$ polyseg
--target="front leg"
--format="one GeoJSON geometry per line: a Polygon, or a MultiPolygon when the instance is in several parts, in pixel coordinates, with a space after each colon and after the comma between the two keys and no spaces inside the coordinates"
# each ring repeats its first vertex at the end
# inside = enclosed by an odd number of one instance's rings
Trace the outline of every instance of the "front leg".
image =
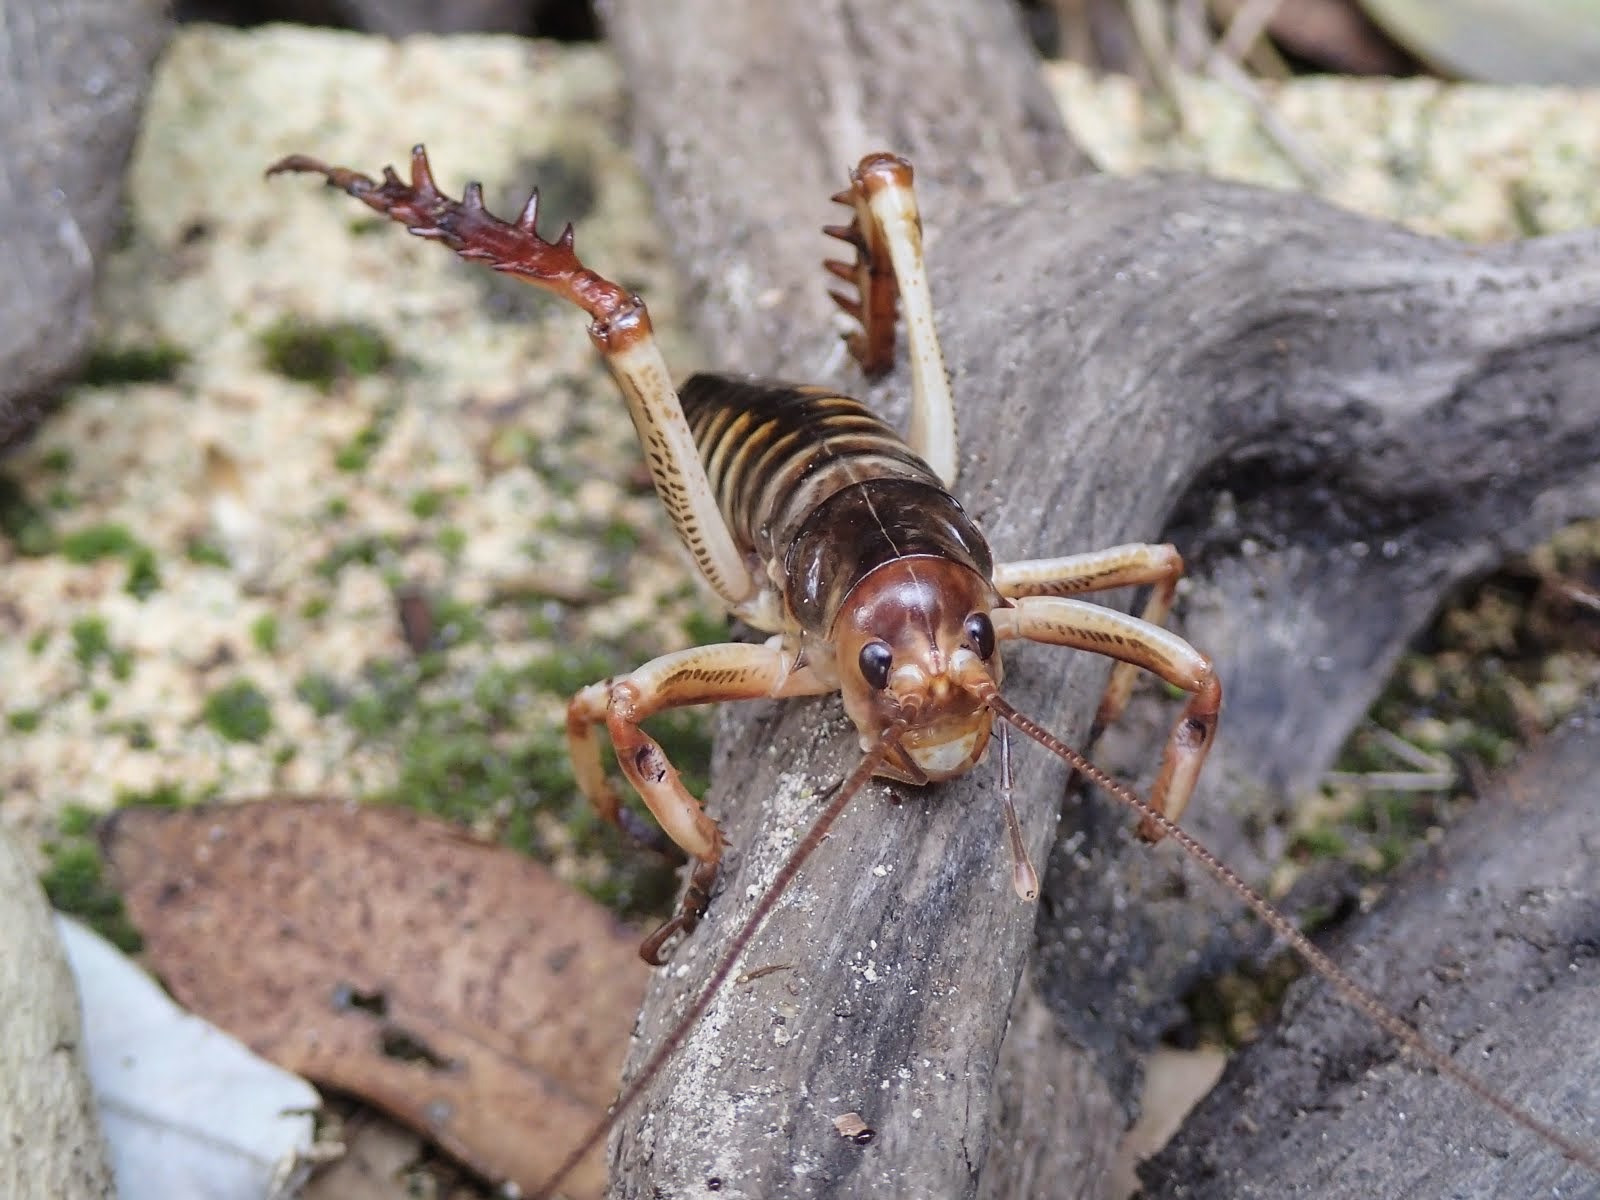
{"type": "Polygon", "coordinates": [[[796,668],[796,655],[775,638],[763,645],[727,643],[692,648],[659,657],[627,675],[590,685],[576,694],[568,707],[567,732],[569,748],[579,786],[604,819],[629,831],[619,794],[605,774],[596,727],[606,725],[621,769],[672,841],[696,862],[678,914],[650,935],[640,947],[641,956],[652,965],[660,965],[660,947],[676,932],[692,933],[707,906],[725,842],[719,828],[685,786],[658,743],[639,727],[648,717],[672,708],[725,701],[817,695],[834,690],[806,667],[796,668]]]}
{"type": "MultiPolygon", "coordinates": [[[[1116,659],[1121,664],[1148,670],[1190,694],[1190,699],[1170,733],[1159,772],[1148,799],[1149,805],[1171,821],[1178,821],[1188,803],[1214,738],[1223,692],[1209,659],[1176,635],[1156,625],[1102,606],[1063,597],[1023,596],[1011,608],[995,610],[992,615],[997,638],[1027,640],[1089,651],[1116,659]]],[[[1154,822],[1146,820],[1139,825],[1139,836],[1150,842],[1158,841],[1163,833],[1154,822]]]]}

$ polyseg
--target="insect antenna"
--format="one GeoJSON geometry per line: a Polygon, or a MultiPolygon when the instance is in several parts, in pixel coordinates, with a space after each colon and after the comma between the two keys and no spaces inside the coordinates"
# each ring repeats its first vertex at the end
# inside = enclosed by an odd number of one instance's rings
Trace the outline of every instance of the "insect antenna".
{"type": "Polygon", "coordinates": [[[531,1200],[547,1200],[590,1150],[603,1141],[674,1054],[692,1028],[707,1011],[753,937],[804,864],[894,746],[904,728],[903,720],[891,723],[850,773],[762,894],[754,908],[734,935],[691,1005],[661,1041],[634,1079],[622,1090],[607,1116],[593,1127],[550,1178],[532,1195],[531,1200]]]}
{"type": "Polygon", "coordinates": [[[1600,1175],[1600,1151],[1582,1143],[1519,1106],[1436,1047],[1313,944],[1293,923],[1193,836],[1002,697],[993,681],[987,677],[965,684],[1002,719],[1050,751],[1170,838],[1219,882],[1241,898],[1252,911],[1347,1002],[1390,1036],[1405,1050],[1453,1080],[1510,1120],[1560,1150],[1566,1157],[1600,1175]]]}

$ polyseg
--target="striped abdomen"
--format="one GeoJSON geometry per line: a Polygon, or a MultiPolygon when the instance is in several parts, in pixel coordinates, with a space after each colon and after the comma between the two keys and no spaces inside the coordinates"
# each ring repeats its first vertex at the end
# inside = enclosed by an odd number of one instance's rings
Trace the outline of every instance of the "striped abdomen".
{"type": "Polygon", "coordinates": [[[989,578],[993,560],[981,535],[932,470],[887,425],[859,402],[820,388],[702,374],[689,378],[679,395],[721,511],[736,541],[766,564],[780,565],[786,608],[806,629],[825,636],[844,597],[873,568],[894,558],[930,554],[962,563],[989,578]]]}

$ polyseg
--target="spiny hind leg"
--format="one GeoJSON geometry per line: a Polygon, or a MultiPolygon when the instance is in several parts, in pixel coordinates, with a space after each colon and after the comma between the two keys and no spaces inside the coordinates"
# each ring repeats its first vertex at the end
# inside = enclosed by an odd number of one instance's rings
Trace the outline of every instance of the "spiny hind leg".
{"type": "MultiPolygon", "coordinates": [[[[1170,820],[1177,821],[1185,810],[1215,736],[1222,699],[1222,687],[1208,658],[1171,632],[1149,622],[1091,603],[1057,596],[1023,596],[1011,608],[995,610],[993,617],[997,638],[1027,640],[1089,651],[1116,659],[1119,663],[1148,670],[1191,695],[1172,729],[1147,803],[1170,820]]],[[[1139,825],[1139,835],[1147,841],[1158,841],[1163,834],[1156,823],[1146,820],[1139,825]]]]}
{"type": "Polygon", "coordinates": [[[921,221],[912,185],[913,171],[909,161],[885,152],[865,156],[851,174],[851,186],[832,198],[854,209],[849,226],[827,226],[823,231],[854,246],[858,254],[854,264],[831,260],[824,264],[830,272],[856,287],[857,297],[831,293],[841,308],[861,325],[861,330],[848,336],[847,342],[866,375],[876,376],[893,366],[896,299],[901,298],[908,337],[913,389],[907,442],[948,487],[954,483],[957,467],[957,443],[953,400],[937,335],[923,254],[921,221]]]}
{"type": "Polygon", "coordinates": [[[539,192],[535,189],[515,222],[507,222],[486,211],[479,184],[469,183],[460,202],[439,191],[421,145],[412,150],[409,184],[387,167],[381,181],[301,155],[288,156],[268,169],[268,175],[284,172],[312,172],[421,237],[442,242],[462,257],[552,292],[590,315],[589,337],[605,358],[625,398],[657,493],[702,576],[732,610],[756,601],[762,582],[754,577],[718,509],[689,426],[656,341],[643,300],[583,265],[576,255],[571,224],[551,243],[536,232],[539,192]]]}
{"type": "Polygon", "coordinates": [[[595,683],[579,691],[568,704],[567,743],[580,788],[605,820],[639,836],[622,805],[620,794],[605,773],[597,730],[603,723],[609,734],[621,769],[668,837],[695,862],[679,912],[641,944],[640,955],[653,965],[660,965],[660,948],[673,934],[693,932],[707,907],[725,842],[720,830],[685,786],[659,744],[639,726],[651,716],[672,708],[725,701],[815,695],[834,690],[805,667],[796,669],[794,653],[773,641],[763,645],[731,643],[697,647],[659,657],[627,675],[595,683]]]}
{"type": "MultiPolygon", "coordinates": [[[[1067,556],[1000,564],[994,570],[993,580],[1001,595],[1013,599],[1029,596],[1070,596],[1104,591],[1126,586],[1149,586],[1151,590],[1139,618],[1152,625],[1162,626],[1169,615],[1185,565],[1174,545],[1135,543],[1067,556]]],[[[1139,666],[1126,660],[1115,665],[1098,708],[1091,734],[1091,741],[1120,717],[1129,700],[1139,666]]]]}

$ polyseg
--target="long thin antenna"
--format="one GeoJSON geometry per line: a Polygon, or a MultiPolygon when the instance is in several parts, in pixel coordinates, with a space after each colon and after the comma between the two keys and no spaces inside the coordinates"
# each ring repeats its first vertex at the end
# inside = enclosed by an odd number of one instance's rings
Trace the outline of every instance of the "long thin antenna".
{"type": "Polygon", "coordinates": [[[1257,916],[1315,971],[1326,979],[1344,1000],[1396,1040],[1400,1046],[1450,1078],[1515,1123],[1556,1147],[1568,1158],[1600,1175],[1600,1151],[1585,1145],[1514,1103],[1423,1037],[1307,939],[1287,918],[1190,834],[1003,698],[990,680],[987,688],[979,684],[973,688],[1000,717],[1052,752],[1169,837],[1222,884],[1238,895],[1257,916]]]}
{"type": "Polygon", "coordinates": [[[754,909],[733,936],[718,963],[692,1003],[619,1096],[607,1116],[592,1129],[562,1163],[558,1170],[532,1195],[531,1200],[549,1200],[555,1190],[587,1154],[607,1136],[677,1050],[690,1030],[708,1009],[751,940],[811,854],[816,850],[840,815],[868,781],[903,732],[904,722],[898,721],[889,725],[843,783],[760,897],[754,909]]]}

